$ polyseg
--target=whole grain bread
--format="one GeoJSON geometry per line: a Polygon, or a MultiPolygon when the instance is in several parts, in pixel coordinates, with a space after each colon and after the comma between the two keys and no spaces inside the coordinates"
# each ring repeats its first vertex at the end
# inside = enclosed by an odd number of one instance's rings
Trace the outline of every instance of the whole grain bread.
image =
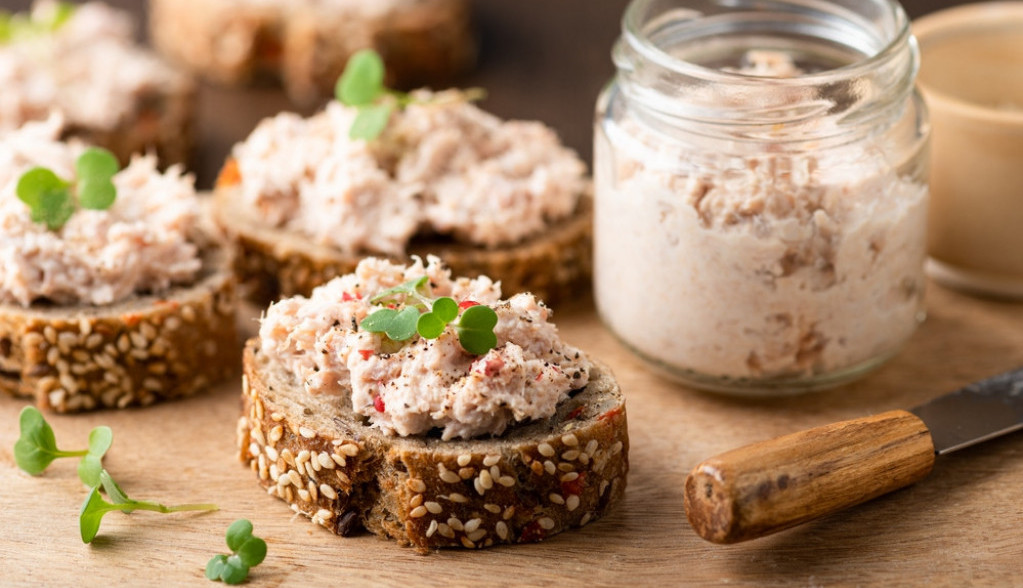
{"type": "Polygon", "coordinates": [[[333,93],[334,85],[350,55],[362,48],[373,48],[383,56],[387,67],[389,86],[407,88],[447,81],[473,64],[476,55],[468,0],[426,0],[382,9],[354,10],[355,2],[347,6],[320,2],[247,2],[235,0],[150,0],[150,35],[156,47],[171,59],[213,81],[233,85],[268,79],[281,80],[291,100],[307,105],[333,93]]]}
{"type": "Polygon", "coordinates": [[[235,317],[236,304],[235,283],[227,252],[210,248],[204,255],[202,272],[193,285],[177,287],[157,295],[139,295],[125,301],[101,307],[83,305],[71,307],[38,303],[28,307],[10,304],[0,305],[0,391],[19,397],[32,397],[40,408],[66,413],[103,408],[125,408],[194,394],[237,373],[238,344],[235,317]]]}
{"type": "Polygon", "coordinates": [[[269,493],[289,503],[292,509],[339,535],[348,535],[362,528],[423,552],[442,547],[480,548],[498,544],[534,542],[600,518],[622,498],[626,485],[629,445],[624,398],[608,367],[594,363],[588,385],[559,406],[555,417],[512,427],[498,438],[446,441],[430,436],[392,437],[366,425],[344,397],[307,394],[291,373],[279,368],[258,350],[257,338],[246,345],[243,362],[243,412],[237,427],[241,461],[252,470],[269,493]]]}
{"type": "MultiPolygon", "coordinates": [[[[502,291],[507,295],[528,291],[552,305],[588,290],[592,267],[592,196],[584,193],[574,215],[551,225],[546,232],[530,240],[511,246],[492,249],[436,238],[413,238],[408,253],[425,259],[428,254],[437,255],[449,265],[453,274],[472,278],[481,275],[500,276],[502,291]]],[[[335,277],[352,272],[364,255],[346,253],[328,245],[321,244],[293,231],[266,226],[236,203],[239,199],[236,185],[223,180],[223,175],[214,194],[213,218],[237,249],[235,268],[245,295],[258,303],[266,303],[282,296],[309,295],[313,289],[335,277]]],[[[393,260],[406,263],[407,258],[393,260]]]]}

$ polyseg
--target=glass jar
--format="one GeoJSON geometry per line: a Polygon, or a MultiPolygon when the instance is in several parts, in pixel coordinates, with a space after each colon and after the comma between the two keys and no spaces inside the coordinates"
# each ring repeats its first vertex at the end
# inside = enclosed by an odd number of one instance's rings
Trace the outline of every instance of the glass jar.
{"type": "Polygon", "coordinates": [[[926,110],[913,85],[919,57],[903,8],[891,0],[634,0],[624,14],[622,35],[612,51],[618,73],[598,98],[594,150],[595,197],[594,286],[598,312],[609,329],[643,359],[684,383],[704,389],[745,394],[785,394],[833,386],[859,377],[897,352],[923,319],[928,124],[926,110]]]}

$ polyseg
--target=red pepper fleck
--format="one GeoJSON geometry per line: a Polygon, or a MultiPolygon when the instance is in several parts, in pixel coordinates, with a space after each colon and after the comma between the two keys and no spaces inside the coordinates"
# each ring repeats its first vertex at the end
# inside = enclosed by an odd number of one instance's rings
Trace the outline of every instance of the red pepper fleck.
{"type": "Polygon", "coordinates": [[[357,299],[348,292],[343,292],[342,295],[342,301],[345,302],[351,301],[357,299]]]}
{"type": "Polygon", "coordinates": [[[546,538],[546,533],[537,520],[528,524],[523,528],[519,538],[519,543],[535,542],[540,541],[546,538]]]}
{"type": "Polygon", "coordinates": [[[394,309],[398,307],[397,306],[395,303],[389,303],[385,306],[390,309],[394,309]]]}
{"type": "Polygon", "coordinates": [[[122,316],[122,320],[127,326],[132,327],[139,323],[141,320],[141,315],[137,313],[129,313],[122,316]]]}
{"type": "Polygon", "coordinates": [[[581,495],[585,485],[586,472],[581,472],[578,477],[570,481],[561,482],[561,490],[563,496],[572,495],[581,495]]]}
{"type": "Polygon", "coordinates": [[[382,397],[378,395],[374,399],[374,407],[377,412],[383,413],[385,410],[385,405],[382,397]]]}
{"type": "Polygon", "coordinates": [[[602,421],[609,420],[621,414],[623,411],[622,407],[616,407],[599,416],[598,419],[602,421]]]}
{"type": "Polygon", "coordinates": [[[584,409],[584,405],[580,405],[574,409],[568,414],[566,418],[570,420],[578,418],[582,413],[584,409]]]}
{"type": "Polygon", "coordinates": [[[360,349],[362,350],[358,350],[358,352],[362,357],[364,360],[368,360],[373,355],[373,351],[368,349],[360,349]]]}
{"type": "Polygon", "coordinates": [[[538,373],[535,378],[535,381],[539,382],[542,378],[543,377],[543,373],[542,371],[538,373]]]}
{"type": "Polygon", "coordinates": [[[475,306],[481,304],[472,300],[466,299],[459,302],[458,306],[460,310],[464,310],[470,307],[475,306]]]}
{"type": "Polygon", "coordinates": [[[503,359],[498,355],[487,361],[484,367],[484,374],[488,377],[492,377],[496,375],[504,365],[503,359]]]}

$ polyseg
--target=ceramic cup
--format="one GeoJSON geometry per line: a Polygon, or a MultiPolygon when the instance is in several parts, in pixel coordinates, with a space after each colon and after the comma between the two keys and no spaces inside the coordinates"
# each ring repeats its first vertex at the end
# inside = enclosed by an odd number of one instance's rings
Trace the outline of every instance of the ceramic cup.
{"type": "Polygon", "coordinates": [[[965,5],[925,16],[912,24],[922,53],[918,84],[931,110],[932,132],[932,153],[930,179],[932,195],[929,223],[929,271],[933,278],[946,285],[979,294],[1023,300],[1023,2],[996,2],[965,5]]]}

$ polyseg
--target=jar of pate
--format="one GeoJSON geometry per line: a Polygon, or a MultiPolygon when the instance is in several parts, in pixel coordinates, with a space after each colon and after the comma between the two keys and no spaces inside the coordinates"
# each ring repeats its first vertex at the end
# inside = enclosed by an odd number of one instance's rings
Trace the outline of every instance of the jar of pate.
{"type": "Polygon", "coordinates": [[[643,359],[686,384],[704,389],[745,394],[785,394],[827,387],[855,379],[896,353],[923,319],[928,124],[926,110],[913,85],[919,58],[904,10],[892,0],[633,0],[623,18],[623,32],[612,53],[618,73],[598,99],[595,134],[594,290],[599,315],[611,331],[643,359]]]}

